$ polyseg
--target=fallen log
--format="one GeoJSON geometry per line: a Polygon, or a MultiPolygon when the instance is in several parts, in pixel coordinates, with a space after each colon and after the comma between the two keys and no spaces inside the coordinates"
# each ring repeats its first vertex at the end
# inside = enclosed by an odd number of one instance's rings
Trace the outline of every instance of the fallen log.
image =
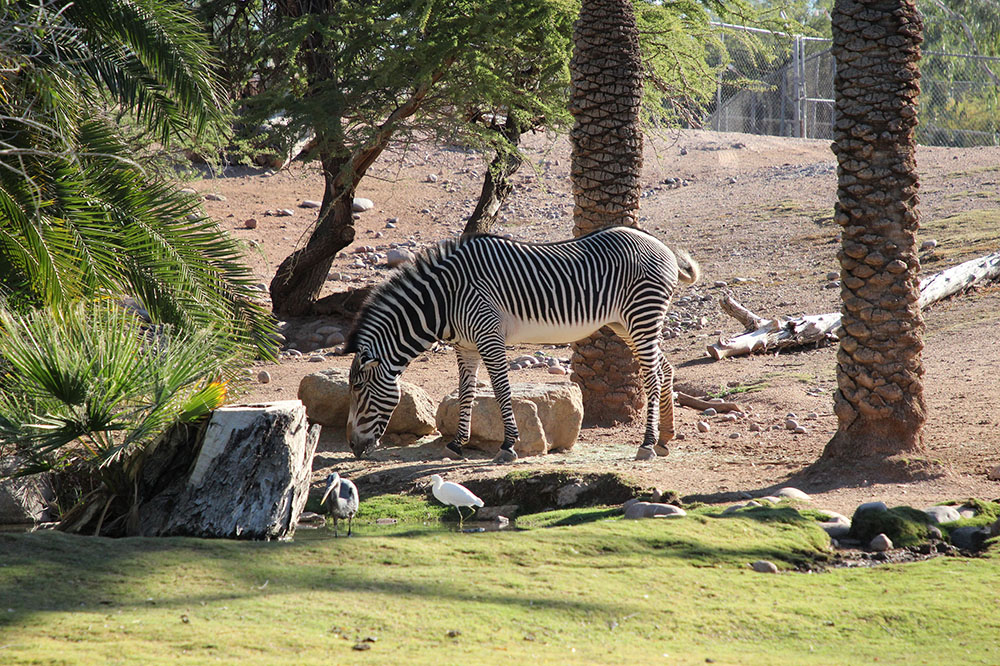
{"type": "MultiPolygon", "coordinates": [[[[720,337],[719,341],[707,347],[709,355],[716,360],[729,357],[809,345],[819,345],[825,342],[835,342],[839,340],[838,331],[841,321],[841,313],[834,313],[775,319],[762,317],[751,311],[728,295],[719,300],[721,309],[745,326],[745,333],[727,339],[720,337]]],[[[980,284],[1000,278],[1000,251],[986,256],[971,260],[929,276],[920,282],[919,307],[923,309],[936,302],[980,284]]]]}
{"type": "Polygon", "coordinates": [[[678,403],[682,406],[693,408],[702,411],[709,408],[713,408],[719,413],[725,413],[734,411],[743,412],[742,408],[738,404],[730,402],[714,402],[696,397],[682,392],[676,392],[678,403]]]}

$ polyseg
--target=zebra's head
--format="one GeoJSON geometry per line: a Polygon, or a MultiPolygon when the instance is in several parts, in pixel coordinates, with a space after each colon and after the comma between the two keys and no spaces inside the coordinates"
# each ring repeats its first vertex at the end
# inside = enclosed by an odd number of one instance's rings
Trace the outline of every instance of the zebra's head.
{"type": "Polygon", "coordinates": [[[357,458],[362,458],[373,452],[385,430],[391,415],[400,400],[399,377],[387,365],[366,349],[360,349],[356,352],[349,374],[351,394],[350,412],[347,427],[347,436],[352,450],[357,458]]]}

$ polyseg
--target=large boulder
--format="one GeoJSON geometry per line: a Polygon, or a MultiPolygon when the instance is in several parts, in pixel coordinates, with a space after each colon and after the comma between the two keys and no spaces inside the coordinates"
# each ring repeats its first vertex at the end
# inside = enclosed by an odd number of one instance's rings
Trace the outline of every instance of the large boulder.
{"type": "MultiPolygon", "coordinates": [[[[313,421],[332,428],[345,429],[350,407],[350,392],[348,371],[341,369],[329,369],[307,375],[300,382],[298,397],[305,406],[308,417],[313,421]]],[[[386,435],[411,435],[419,437],[435,432],[434,403],[424,390],[408,382],[401,381],[401,398],[389,421],[386,435]]]]}
{"type": "MultiPolygon", "coordinates": [[[[556,450],[569,450],[574,444],[580,431],[583,415],[582,392],[577,384],[568,382],[563,383],[515,384],[511,385],[513,410],[520,436],[515,449],[519,456],[537,455],[556,450]]],[[[503,440],[503,422],[493,390],[480,384],[473,404],[470,441],[469,446],[490,452],[496,452],[503,440]]],[[[436,419],[438,430],[447,438],[454,437],[457,427],[459,405],[458,391],[447,396],[438,407],[436,419]]]]}
{"type": "Polygon", "coordinates": [[[45,522],[51,520],[49,507],[54,498],[54,494],[50,475],[45,473],[9,478],[3,478],[8,474],[15,472],[24,462],[19,456],[11,456],[0,460],[0,524],[23,524],[45,522]]]}

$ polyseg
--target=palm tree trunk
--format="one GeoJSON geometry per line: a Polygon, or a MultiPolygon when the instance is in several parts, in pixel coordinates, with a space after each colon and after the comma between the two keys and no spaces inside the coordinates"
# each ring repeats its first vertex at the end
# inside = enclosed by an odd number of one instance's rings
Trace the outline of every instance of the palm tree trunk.
{"type": "Polygon", "coordinates": [[[922,429],[926,416],[922,379],[923,320],[918,305],[918,262],[915,238],[918,225],[914,132],[919,91],[919,67],[922,21],[913,0],[836,0],[833,15],[834,55],[837,63],[835,140],[833,148],[839,162],[837,220],[842,227],[842,246],[838,256],[841,266],[843,335],[837,357],[838,390],[834,398],[839,430],[825,448],[823,459],[856,461],[861,458],[888,460],[893,454],[923,452],[922,429]]]}
{"type": "MultiPolygon", "coordinates": [[[[574,234],[578,236],[611,225],[635,226],[639,204],[643,141],[639,121],[642,89],[640,51],[635,17],[629,0],[583,0],[580,16],[574,27],[574,52],[571,62],[572,93],[570,110],[574,117],[571,176],[575,201],[574,234]]],[[[628,347],[607,328],[574,345],[573,379],[582,386],[586,423],[607,424],[632,421],[643,407],[643,393],[638,377],[638,367],[628,347]]]]}

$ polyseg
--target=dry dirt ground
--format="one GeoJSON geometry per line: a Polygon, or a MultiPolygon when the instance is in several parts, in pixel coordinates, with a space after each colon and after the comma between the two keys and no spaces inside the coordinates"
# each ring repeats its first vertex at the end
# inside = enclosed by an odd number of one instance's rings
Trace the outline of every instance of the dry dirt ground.
{"type": "MultiPolygon", "coordinates": [[[[718,298],[726,293],[764,316],[837,312],[840,294],[828,275],[837,272],[838,229],[832,219],[836,180],[835,161],[828,142],[685,130],[667,137],[647,139],[640,224],[671,246],[687,248],[703,267],[702,282],[677,293],[681,333],[664,344],[681,390],[696,395],[726,393],[749,413],[734,423],[712,422],[709,433],[697,431],[698,411],[677,409],[678,440],[668,457],[645,463],[631,460],[641,436],[639,424],[584,429],[572,451],[518,460],[516,470],[613,471],[686,498],[712,502],[731,501],[743,493],[762,496],[789,484],[813,494],[817,506],[849,513],[859,502],[874,500],[923,508],[940,500],[1000,497],[1000,484],[986,477],[1000,462],[1000,349],[997,326],[1000,315],[1000,288],[988,287],[935,305],[926,311],[925,388],[929,414],[924,437],[930,458],[940,460],[950,472],[940,479],[905,484],[880,482],[853,468],[819,480],[805,474],[837,428],[831,400],[835,384],[835,347],[711,362],[704,349],[720,335],[738,334],[741,326],[718,309],[718,298]],[[776,428],[792,412],[808,429],[803,435],[776,428]]],[[[392,243],[410,243],[418,248],[461,231],[479,193],[484,164],[480,157],[459,147],[420,146],[384,155],[357,193],[374,201],[374,208],[358,215],[356,243],[337,256],[325,293],[343,291],[385,279],[385,260],[368,263],[354,250],[367,245],[383,255],[392,243]]],[[[921,258],[926,273],[996,250],[1000,244],[1000,148],[920,148],[922,230],[917,241],[937,240],[937,247],[921,258]]],[[[248,260],[265,286],[279,262],[306,238],[316,211],[299,207],[302,201],[322,198],[322,178],[315,166],[296,164],[278,173],[241,169],[192,183],[201,194],[224,194],[225,201],[205,201],[206,211],[248,247],[248,260]],[[272,214],[282,208],[295,212],[290,217],[272,214]]],[[[516,188],[505,210],[503,233],[534,241],[570,237],[572,220],[568,141],[539,135],[527,141],[531,161],[515,176],[516,188]]],[[[436,471],[453,479],[508,473],[512,468],[491,466],[485,456],[458,463],[440,459],[441,442],[381,450],[374,461],[355,461],[338,433],[325,431],[316,463],[317,474],[331,466],[373,490],[411,488],[436,471]]],[[[250,368],[251,378],[266,369],[272,378],[266,385],[250,380],[240,401],[256,402],[295,398],[301,377],[325,367],[348,367],[350,359],[329,348],[250,368]],[[308,361],[313,354],[324,355],[322,364],[308,361]]],[[[427,352],[402,375],[438,400],[457,387],[457,367],[451,353],[427,352]]],[[[514,382],[566,381],[537,368],[513,372],[514,382]]],[[[324,322],[288,321],[289,338],[320,323],[349,328],[350,322],[333,319],[324,322]]],[[[546,350],[549,354],[567,358],[569,349],[546,350]]],[[[528,346],[511,351],[512,356],[538,349],[528,346]]]]}

